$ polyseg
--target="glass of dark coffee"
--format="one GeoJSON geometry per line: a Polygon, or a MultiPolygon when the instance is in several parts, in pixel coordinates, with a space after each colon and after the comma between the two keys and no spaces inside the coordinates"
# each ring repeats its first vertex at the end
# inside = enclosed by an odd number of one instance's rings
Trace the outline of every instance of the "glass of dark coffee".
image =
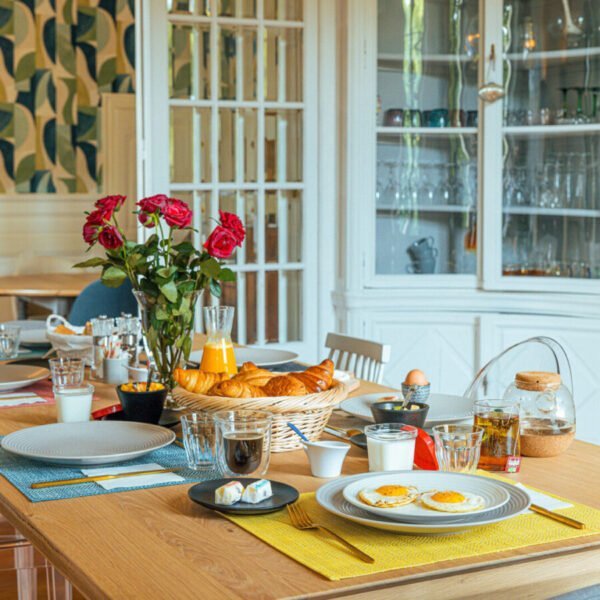
{"type": "Polygon", "coordinates": [[[233,411],[222,411],[215,413],[214,417],[216,438],[216,451],[217,465],[224,476],[233,477],[237,476],[252,477],[258,477],[265,474],[269,466],[271,437],[272,415],[267,412],[248,410],[237,410],[233,411]]]}

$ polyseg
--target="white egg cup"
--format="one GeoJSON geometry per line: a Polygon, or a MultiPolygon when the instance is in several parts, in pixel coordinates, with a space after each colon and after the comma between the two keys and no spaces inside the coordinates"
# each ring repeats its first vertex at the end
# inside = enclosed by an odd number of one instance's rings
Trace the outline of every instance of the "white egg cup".
{"type": "Polygon", "coordinates": [[[332,441],[317,441],[315,442],[302,442],[303,448],[308,457],[313,477],[328,478],[338,477],[341,473],[343,463],[351,445],[342,442],[332,441]]]}

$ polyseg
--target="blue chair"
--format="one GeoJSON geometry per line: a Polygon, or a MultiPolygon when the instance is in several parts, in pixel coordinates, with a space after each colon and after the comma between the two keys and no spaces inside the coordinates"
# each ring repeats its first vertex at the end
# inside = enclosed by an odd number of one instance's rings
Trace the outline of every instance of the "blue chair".
{"type": "Polygon", "coordinates": [[[72,325],[83,326],[91,319],[103,314],[109,317],[117,317],[124,313],[137,314],[138,306],[132,291],[131,283],[127,280],[118,288],[110,288],[105,286],[98,280],[87,286],[76,299],[69,313],[68,320],[72,325]]]}

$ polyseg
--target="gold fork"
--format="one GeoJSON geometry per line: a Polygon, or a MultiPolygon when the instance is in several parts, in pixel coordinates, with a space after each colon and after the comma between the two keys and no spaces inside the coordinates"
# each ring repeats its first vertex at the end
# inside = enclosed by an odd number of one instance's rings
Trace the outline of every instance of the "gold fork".
{"type": "Polygon", "coordinates": [[[360,559],[369,563],[374,563],[375,559],[370,556],[328,528],[322,525],[313,522],[305,510],[296,503],[287,505],[287,509],[293,526],[301,530],[309,530],[313,529],[323,531],[329,534],[341,543],[347,548],[359,556],[360,559]]]}

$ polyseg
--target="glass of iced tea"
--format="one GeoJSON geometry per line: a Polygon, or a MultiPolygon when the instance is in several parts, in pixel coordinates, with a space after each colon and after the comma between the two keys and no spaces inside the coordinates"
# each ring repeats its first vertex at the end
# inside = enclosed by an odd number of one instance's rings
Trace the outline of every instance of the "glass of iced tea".
{"type": "Polygon", "coordinates": [[[478,467],[490,471],[505,471],[509,457],[520,457],[519,418],[519,403],[500,400],[481,400],[474,403],[474,424],[484,429],[481,445],[478,467]]]}

